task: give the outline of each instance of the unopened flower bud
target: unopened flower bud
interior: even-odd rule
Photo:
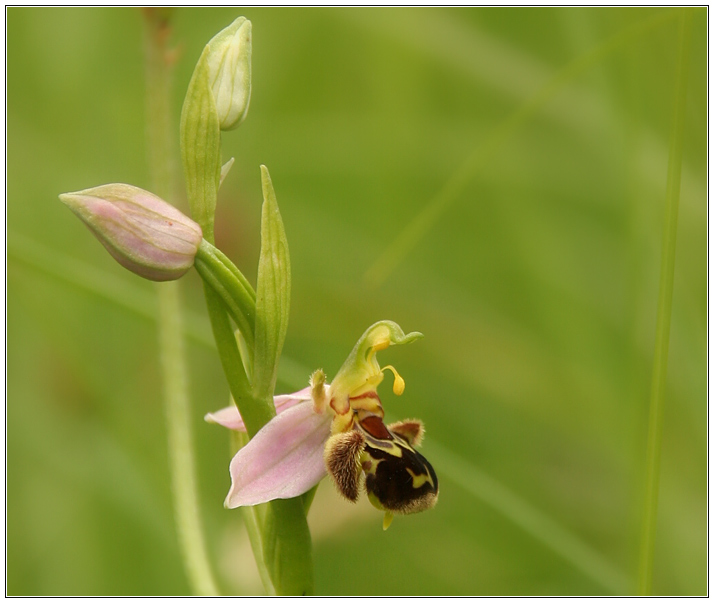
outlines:
[[[200,226],[168,203],[151,193],[128,184],[110,184],[72,193],[60,194],[60,198],[89,228],[114,258],[124,267],[142,277],[155,281],[176,280],[193,266],[195,256],[202,239],[202,232]]]
[[[230,130],[239,126],[247,115],[251,92],[251,35],[252,27],[251,22],[243,17],[239,17],[229,26],[216,35],[207,46],[207,55],[208,81],[212,89],[221,130]]]

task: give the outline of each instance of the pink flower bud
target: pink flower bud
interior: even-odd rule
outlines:
[[[202,231],[199,225],[159,197],[140,188],[125,184],[110,184],[72,193],[60,194],[60,199],[82,220],[116,260],[127,269],[142,277],[156,281],[177,280],[193,266],[195,256],[202,240]]]

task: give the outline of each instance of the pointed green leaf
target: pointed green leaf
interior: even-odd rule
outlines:
[[[314,594],[314,587],[311,534],[307,523],[305,511],[301,497],[290,499],[279,499],[270,502],[267,507],[261,530],[264,560],[277,595],[304,596]]]
[[[261,505],[241,507],[242,513],[263,585],[268,595],[311,595],[314,591],[314,583],[312,561],[312,541],[306,518],[307,511],[317,488],[317,486],[300,497],[287,500],[277,500]],[[232,431],[232,448],[234,453],[247,443],[248,437],[244,434]]]
[[[266,167],[261,166],[264,201],[262,211],[261,236],[261,250],[258,269],[256,300],[255,344],[253,388],[255,397],[259,399],[272,399],[277,375],[277,367],[284,341],[288,323],[290,296],[290,261],[287,241],[270,176]]]
[[[214,218],[217,195],[221,174],[220,145],[220,126],[215,104],[208,77],[207,59],[208,47],[206,47],[195,69],[185,98],[181,116],[180,131],[180,143],[189,204],[193,218],[200,224],[205,238],[212,243],[214,239]]]

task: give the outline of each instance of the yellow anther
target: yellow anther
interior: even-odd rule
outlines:
[[[321,369],[317,369],[312,375],[310,379],[311,390],[311,394],[316,412],[323,413],[325,410],[327,403],[324,386],[326,381],[325,373]]]
[[[394,376],[393,391],[395,395],[400,396],[404,391],[405,387],[405,383],[404,379],[400,376],[394,367],[390,365],[381,368],[382,372],[386,370],[390,370]]]

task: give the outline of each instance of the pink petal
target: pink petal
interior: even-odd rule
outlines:
[[[274,403],[278,414],[300,402],[305,401],[312,400],[311,393],[311,387],[309,386],[299,391],[291,394],[288,394],[274,396]]]
[[[331,415],[314,413],[313,404],[298,404],[280,414],[263,427],[248,444],[235,455],[230,464],[232,484],[224,505],[228,508],[258,504],[281,498],[291,498],[304,493],[320,481],[326,473],[323,457],[325,443],[330,435]]]
[[[209,423],[217,424],[232,430],[245,432],[246,429],[241,416],[235,404],[217,411],[213,413],[209,413],[204,416],[204,420]]]
[[[204,420],[210,423],[214,423],[232,430],[245,432],[246,429],[240,414],[234,403],[232,405],[215,412],[206,414]],[[274,403],[278,414],[299,403],[304,401],[311,400],[311,389],[309,386],[301,390],[291,394],[279,395],[274,397]]]

